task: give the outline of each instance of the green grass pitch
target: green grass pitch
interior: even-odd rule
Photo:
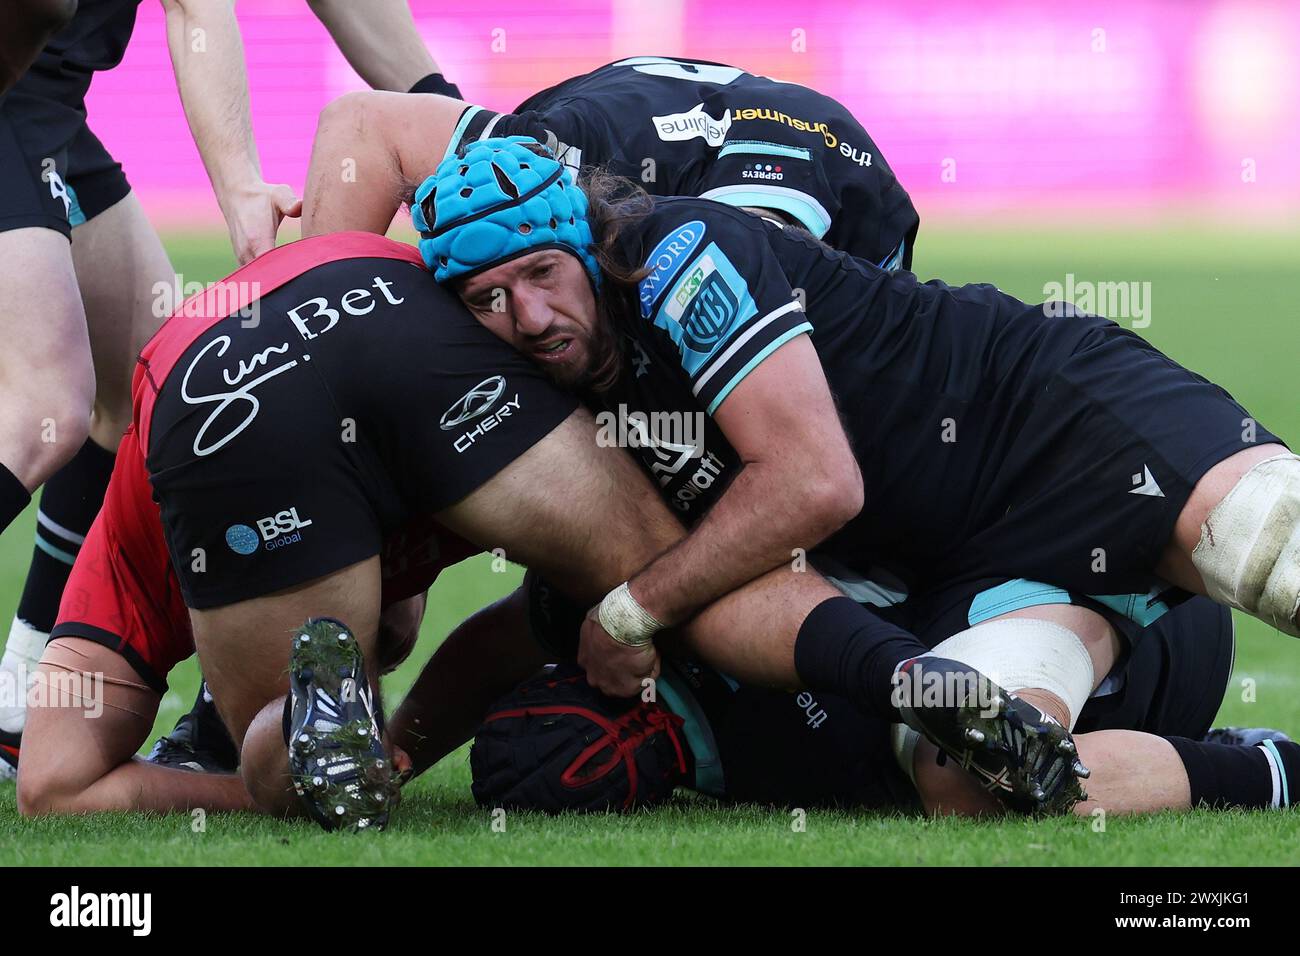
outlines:
[[[501,833],[469,797],[466,753],[462,749],[411,785],[388,833],[353,837],[325,834],[308,822],[283,823],[250,815],[210,815],[200,825],[188,814],[23,820],[16,814],[12,784],[0,785],[0,856],[8,865],[127,865],[463,864],[659,864],[1146,865],[1167,866],[1300,864],[1300,817],[1293,813],[1196,813],[1108,819],[1103,830],[1088,820],[981,822],[810,812],[801,830],[787,809],[726,808],[686,794],[661,811],[633,816],[547,818],[510,814]],[[1300,235],[1193,228],[1102,229],[1087,227],[992,232],[975,228],[922,229],[915,271],[952,282],[987,281],[1029,301],[1040,301],[1047,282],[1114,281],[1150,282],[1151,322],[1141,333],[1182,363],[1222,384],[1275,431],[1300,440],[1300,411],[1292,391],[1300,333],[1293,265],[1300,260]],[[1241,617],[1237,663],[1219,722],[1300,729],[1300,644]],[[520,572],[493,573],[488,562],[477,558],[451,571],[435,585],[420,645],[410,661],[385,684],[390,707],[399,699],[434,646],[461,618],[516,585]],[[233,265],[224,235],[170,235],[167,247],[187,281],[216,279]],[[16,604],[31,547],[34,507],[0,539],[0,614],[7,620]],[[175,672],[158,716],[157,732],[164,732],[192,701],[197,670],[189,661]]]

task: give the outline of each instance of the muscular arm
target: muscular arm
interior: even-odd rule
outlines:
[[[419,774],[471,738],[492,703],[547,663],[547,659],[528,631],[526,593],[521,589],[479,611],[456,627],[432,656],[390,723],[391,740],[411,757],[414,773]]]
[[[233,0],[161,0],[166,13],[167,38],[181,100],[194,139],[227,224],[235,253],[241,265],[273,247],[279,223],[284,216],[297,216],[301,205],[288,186],[274,186],[264,183],[251,127],[247,78],[242,40],[235,16]]]
[[[440,162],[466,103],[436,94],[413,94],[372,91],[347,94],[327,105],[320,115],[305,187],[302,230],[305,237],[352,229],[384,235],[400,207]]]
[[[676,624],[706,605],[781,564],[790,564],[794,548],[809,551],[859,512],[863,501],[862,477],[841,425],[816,351],[807,335],[798,336],[777,350],[745,378],[716,410],[715,419],[743,461],[743,466],[727,490],[693,532],[636,574],[629,583],[633,596],[662,624]]]
[[[684,537],[686,532],[640,468],[623,450],[598,445],[592,415],[580,409],[539,443],[471,495],[439,516],[453,531],[487,549],[502,547],[509,559],[532,568],[575,600],[592,603]],[[792,688],[801,686],[793,662],[793,644],[803,619],[815,605],[839,593],[813,571],[796,572],[784,567],[717,602],[680,630],[680,639],[706,662],[743,681]],[[640,689],[639,680],[630,686],[604,685],[609,693],[634,693]],[[632,656],[654,652],[613,645],[612,653]],[[579,657],[597,686],[602,686],[588,661]],[[629,662],[616,659],[616,668]]]
[[[308,6],[329,32],[341,52],[356,72],[374,89],[404,92],[425,76],[439,70],[437,65],[418,34],[407,0],[307,0]]]

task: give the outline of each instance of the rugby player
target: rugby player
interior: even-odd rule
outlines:
[[[517,592],[473,616],[448,635],[393,718],[393,740],[408,751],[415,773],[422,772],[475,732],[474,715],[482,715],[471,756],[475,797],[481,805],[552,811],[647,806],[667,797],[676,783],[723,800],[804,807],[827,806],[975,813],[998,809],[996,802],[981,800],[927,753],[891,743],[891,727],[832,694],[794,693],[740,683],[685,655],[666,658],[651,700],[619,701],[594,692],[571,663],[526,681],[496,701],[504,661],[572,661],[583,610],[530,574]],[[1206,806],[1263,808],[1284,806],[1285,781],[1275,786],[1261,748],[1293,752],[1297,746],[1276,730],[1231,728],[1208,731],[1229,680],[1235,650],[1230,610],[1198,596],[1183,603],[1153,623],[1131,654],[1087,701],[1075,730],[1081,758],[1096,769],[1075,812],[1085,816],[1098,807],[1121,813]],[[1158,738],[1176,736],[1186,750],[1239,760],[1240,776],[1215,777],[1198,761],[1184,766],[1147,758],[1171,746]],[[942,622],[917,632],[926,643],[941,641],[950,631]],[[888,611],[905,621],[911,610],[902,604]]]
[[[644,55],[618,61],[536,93],[511,113],[503,114],[443,96],[412,97],[375,92],[346,94],[322,111],[305,192],[304,236],[357,228],[384,234],[400,206],[444,157],[486,136],[527,134],[547,143],[575,176],[582,165],[602,166],[636,181],[654,195],[700,196],[748,209],[775,222],[796,224],[834,246],[889,269],[909,268],[920,219],[909,198],[866,130],[842,104],[807,87],[757,76],[727,65]],[[357,174],[344,184],[339,174],[345,160]]]
[[[23,77],[0,100],[0,167],[7,183],[0,195],[0,256],[7,286],[0,327],[6,347],[0,359],[0,402],[5,410],[0,427],[0,533],[21,512],[38,486],[45,484],[31,565],[0,663],[0,682],[12,691],[0,709],[0,758],[15,759],[24,716],[20,702],[30,668],[39,660],[75,556],[103,499],[116,447],[130,419],[129,384],[134,356],[172,306],[160,308],[160,295],[180,282],[118,164],[87,125],[85,98],[94,76],[118,65],[132,36],[139,0],[82,0],[81,4],[23,1],[0,18],[40,12],[77,15],[52,38]],[[241,263],[272,247],[281,216],[297,214],[299,202],[290,187],[264,182],[250,124],[242,41],[231,0],[164,0],[168,43],[186,116]],[[378,88],[456,93],[421,43],[405,0],[384,0],[360,6],[347,0],[311,0],[309,4],[362,78]],[[25,35],[0,26],[4,46]],[[176,759],[192,759],[189,748],[178,746]]]
[[[1089,693],[1152,620],[1192,592],[1240,608],[1291,634],[1300,634],[1300,462],[1224,391],[1174,363],[1141,339],[1105,319],[1021,303],[989,286],[952,287],[881,269],[716,202],[686,198],[650,199],[628,182],[595,170],[579,188],[548,150],[527,136],[483,140],[447,159],[414,196],[423,258],[484,325],[597,407],[622,415],[707,415],[704,464],[643,442],[637,454],[666,497],[693,525],[691,534],[608,594],[585,624],[579,661],[598,690],[631,696],[657,660],[652,638],[750,579],[815,549],[849,569],[885,568],[901,593],[965,620],[934,652],[988,673],[1010,674],[1025,726],[1072,725]],[[859,614],[851,602],[830,600],[810,614],[793,647],[742,642],[745,659],[760,655],[785,686],[825,687],[888,719],[899,694],[917,694],[922,680],[916,641]],[[953,755],[997,780],[1004,769],[986,759],[990,731],[971,718]],[[1010,793],[1046,807],[1042,778],[1012,773]],[[951,739],[953,728],[929,727],[929,737]]]
[[[149,726],[147,700],[190,640],[176,619],[188,605],[194,643],[225,722],[242,748],[242,781],[211,792],[211,776],[123,764],[140,734],[121,734],[108,763],[81,762],[95,787],[72,785],[50,745],[62,737],[69,714],[49,707],[37,717],[39,756],[22,761],[20,785],[28,812],[147,799],[153,807],[183,805],[186,792],[208,793],[216,806],[246,803],[271,811],[295,809],[281,725],[292,634],[331,633],[334,664],[353,667],[358,649],[372,669],[387,649],[378,647],[382,539],[435,511],[473,527],[479,510],[489,511],[480,528],[493,529],[507,510],[536,527],[562,506],[553,494],[541,501],[527,489],[571,459],[599,467],[594,442],[572,440],[584,416],[531,367],[473,322],[424,270],[414,249],[369,235],[342,235],[276,248],[185,306],[143,350],[134,385],[136,419],[118,470],[119,486],[92,539],[106,566],[88,560],[45,657],[46,670],[88,676],[99,665],[122,682],[108,689],[108,700],[139,733]],[[370,715],[367,749],[380,746],[371,672],[348,673],[361,689],[349,704],[334,687],[336,709]],[[387,766],[378,781],[368,781],[339,824],[382,823]],[[574,548],[571,541],[546,540],[547,565],[563,578]],[[567,483],[572,500],[616,486],[611,479]],[[304,681],[295,701],[316,701],[311,692],[337,674],[333,666]],[[321,754],[360,759],[348,742],[320,738]],[[161,515],[168,549],[136,541]],[[159,594],[167,554],[178,589]],[[641,532],[640,509],[625,509],[627,533]],[[320,800],[343,800],[333,773]],[[162,509],[150,503],[144,482],[145,464]],[[157,785],[146,799],[131,786],[144,778]],[[82,802],[56,799],[71,790]],[[433,559],[448,557],[445,541]]]

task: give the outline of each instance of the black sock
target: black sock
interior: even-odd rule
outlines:
[[[48,633],[54,626],[62,594],[81,543],[101,506],[116,456],[88,439],[76,455],[45,484],[40,500],[35,549],[17,612],[18,617],[40,631]]]
[[[794,646],[795,666],[800,677],[810,689],[834,693],[849,699],[865,712],[892,721],[900,719],[893,701],[893,676],[899,664],[927,652],[928,648],[914,636],[900,628],[884,621],[848,597],[829,598],[812,610],[801,627]]]
[[[27,506],[32,497],[20,480],[4,465],[0,464],[0,532],[4,531]]]
[[[1204,805],[1212,809],[1235,808],[1265,808],[1290,805],[1292,784],[1300,781],[1300,743],[1273,740],[1257,746],[1246,746],[1206,743],[1178,737],[1167,737],[1182,760],[1188,776],[1193,807]]]

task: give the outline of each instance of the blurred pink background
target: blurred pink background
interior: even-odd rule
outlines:
[[[1022,0],[933,0],[900,5],[817,0],[656,0],[482,0],[461,4],[415,1],[411,4],[423,37],[445,73],[471,100],[505,110],[543,86],[626,55],[655,54],[709,59],[816,87],[849,104],[876,141],[926,217],[1027,218],[1051,214],[1151,217],[1175,213],[1293,224],[1300,215],[1300,4],[1281,0],[1102,0],[1083,6]],[[182,115],[167,53],[161,7],[144,3],[134,39],[121,68],[97,78],[88,101],[91,125],[124,165],[133,184],[159,225],[208,227],[220,217]],[[302,0],[243,0],[237,8],[247,49],[254,123],[266,177],[301,189],[317,112],[333,96],[363,87]]]

